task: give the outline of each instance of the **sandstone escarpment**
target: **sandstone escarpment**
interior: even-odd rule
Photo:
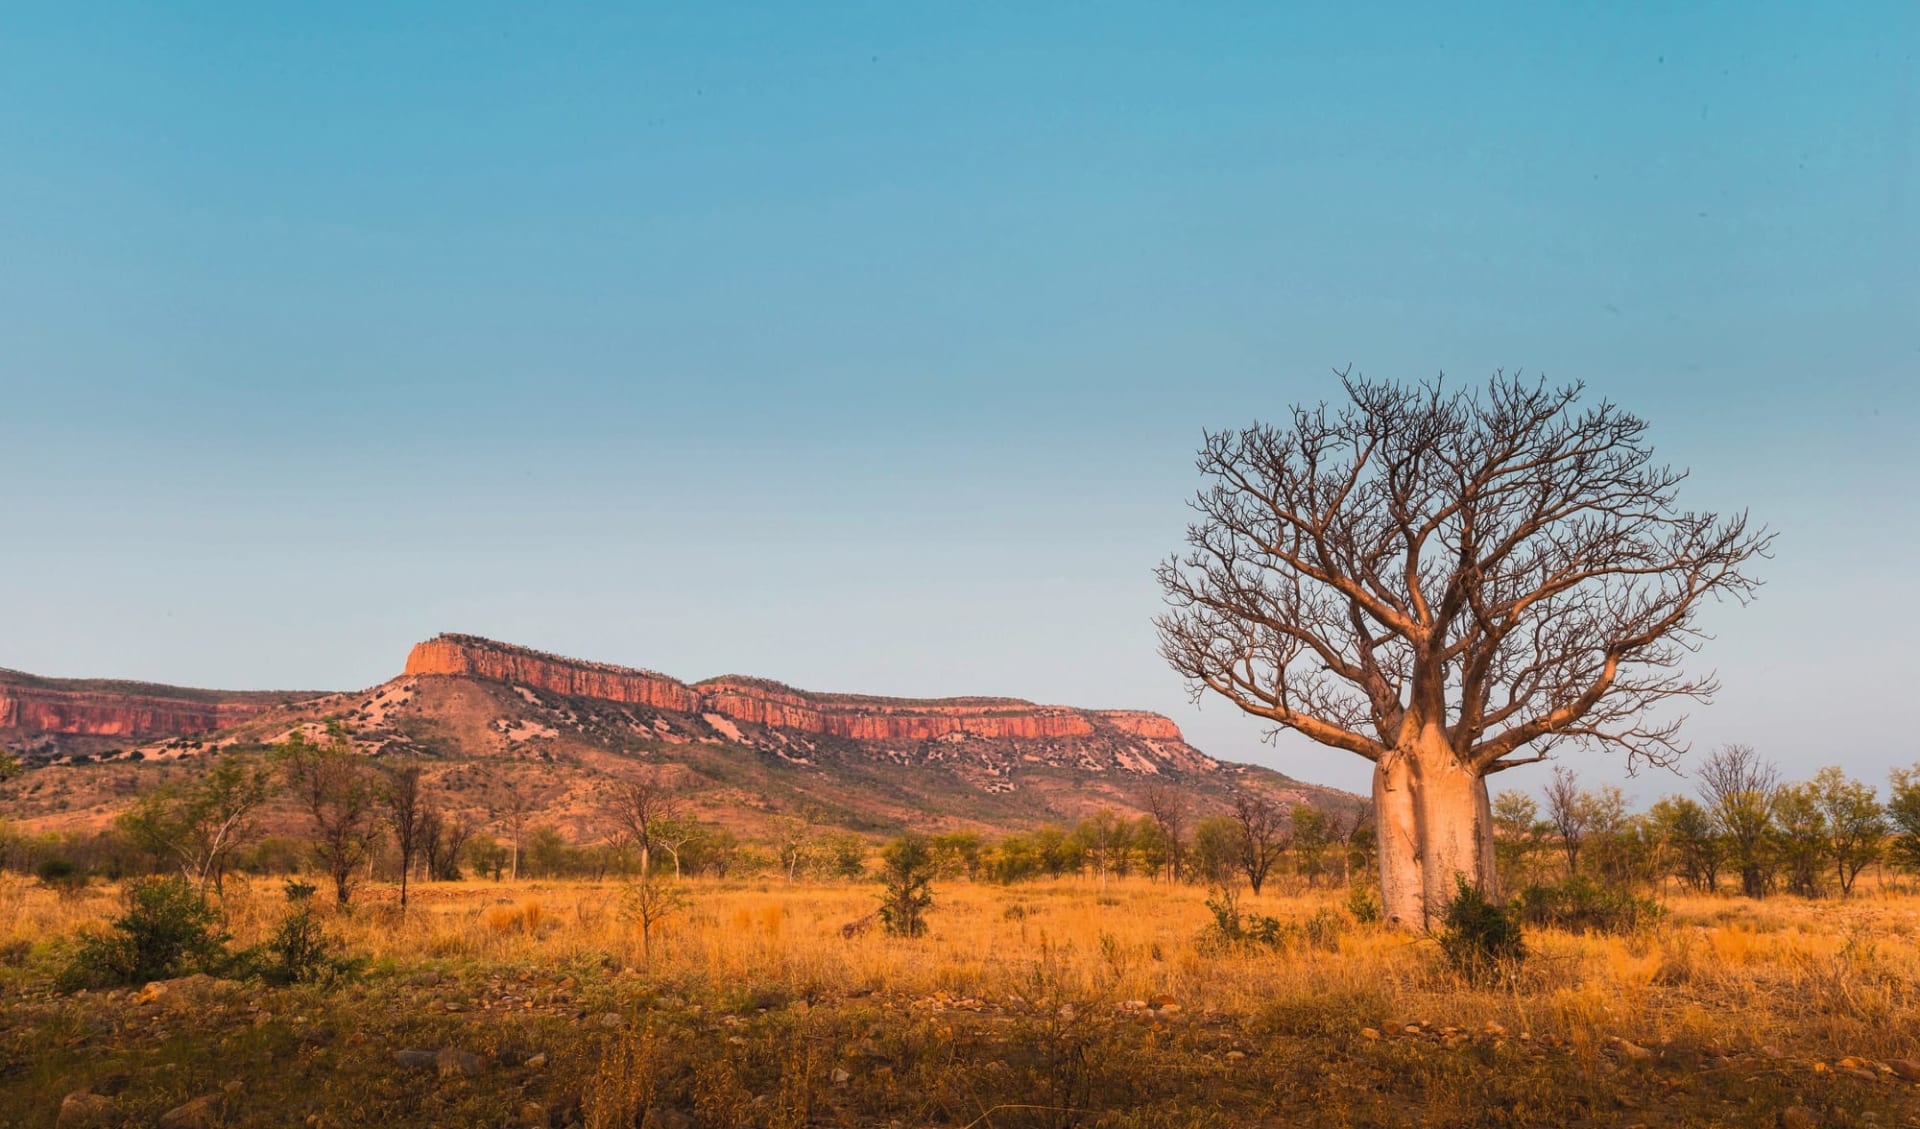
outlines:
[[[267,710],[315,696],[308,692],[209,691],[133,682],[51,679],[0,670],[0,731],[35,736],[67,736],[153,738],[180,736],[222,729],[247,721]]]
[[[912,699],[809,692],[762,679],[726,676],[690,685],[659,673],[569,659],[471,636],[443,635],[415,646],[405,668],[408,675],[467,675],[516,684],[564,696],[591,698],[686,713],[712,714],[753,725],[861,742],[910,742],[956,738],[1043,740],[1089,738],[1108,731],[1124,737],[1182,745],[1180,730],[1168,717],[1137,711],[1090,711],[995,697]]]
[[[568,697],[583,697],[679,712],[695,712],[700,704],[698,695],[684,683],[658,673],[570,659],[470,636],[448,634],[416,645],[409,653],[404,675],[465,675],[528,686]]]

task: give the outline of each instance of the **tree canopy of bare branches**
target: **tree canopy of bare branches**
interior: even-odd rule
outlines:
[[[639,775],[616,785],[607,805],[608,814],[620,834],[638,850],[640,858],[640,880],[644,884],[649,880],[651,855],[655,847],[664,845],[662,839],[671,835],[681,808],[680,796],[670,779],[658,770],[650,768],[642,771]],[[676,841],[674,848],[677,871],[678,866]]]
[[[1252,715],[1374,762],[1384,897],[1390,917],[1418,927],[1446,903],[1458,872],[1484,885],[1494,879],[1485,778],[1569,743],[1619,748],[1636,764],[1669,764],[1682,750],[1678,719],[1655,708],[1676,700],[1704,700],[1716,689],[1712,676],[1688,673],[1682,663],[1704,641],[1697,614],[1709,599],[1748,600],[1758,584],[1747,568],[1772,539],[1744,515],[1683,510],[1678,491],[1687,474],[1656,462],[1644,421],[1608,402],[1582,407],[1583,389],[1497,373],[1482,385],[1449,386],[1442,378],[1408,385],[1341,373],[1347,403],[1292,408],[1287,422],[1207,434],[1196,464],[1209,483],[1196,498],[1185,551],[1157,568],[1169,610],[1158,619],[1162,654],[1199,694],[1215,693]]]

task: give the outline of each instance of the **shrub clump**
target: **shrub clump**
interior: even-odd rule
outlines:
[[[1519,895],[1518,908],[1522,920],[1529,926],[1556,928],[1576,933],[1613,934],[1631,933],[1658,920],[1666,909],[1653,899],[1639,897],[1626,890],[1604,886],[1583,875],[1574,875],[1556,884],[1543,884],[1526,887]]]
[[[269,939],[238,954],[233,963],[237,972],[279,985],[299,983],[328,983],[355,970],[356,963],[340,956],[337,943],[325,933],[315,913],[313,901],[316,886],[291,879],[285,886],[288,912]]]
[[[58,980],[64,989],[133,985],[215,968],[224,961],[226,936],[216,929],[217,914],[181,877],[130,881],[123,894],[123,912],[109,923],[109,932],[84,934]]]
[[[1438,939],[1443,954],[1454,969],[1471,980],[1481,981],[1510,973],[1527,955],[1518,912],[1512,907],[1491,899],[1461,876],[1456,876],[1456,894],[1448,906],[1443,920],[1444,928]]]
[[[932,854],[926,839],[909,834],[888,844],[881,851],[882,862],[881,879],[883,886],[879,915],[884,931],[893,936],[918,937],[926,931],[925,913],[934,904],[930,885],[934,870]]]
[[[1214,890],[1205,903],[1214,918],[1209,939],[1235,945],[1254,944],[1278,949],[1288,941],[1291,930],[1287,924],[1272,916],[1244,913],[1239,908],[1237,891],[1227,885]]]

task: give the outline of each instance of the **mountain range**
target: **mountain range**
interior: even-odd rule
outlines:
[[[213,691],[134,682],[52,679],[0,670],[0,745],[19,753],[31,771],[11,788],[15,819],[39,829],[101,826],[147,786],[197,771],[217,753],[259,750],[301,731],[317,737],[342,728],[355,749],[379,761],[415,763],[450,811],[483,821],[508,798],[576,839],[601,833],[603,799],[612,785],[641,771],[667,772],[700,815],[750,835],[793,815],[866,833],[963,828],[1004,831],[1075,820],[1104,806],[1137,814],[1153,789],[1177,789],[1195,816],[1226,807],[1236,791],[1344,808],[1359,798],[1292,779],[1266,768],[1217,760],[1188,744],[1172,719],[1144,711],[1053,706],[997,696],[916,699],[810,692],[761,678],[730,675],[689,683],[652,671],[567,658],[469,635],[447,634],[415,645],[398,677],[361,691]]]

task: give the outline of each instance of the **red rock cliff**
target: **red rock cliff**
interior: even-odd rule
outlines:
[[[1087,711],[1003,698],[906,699],[813,693],[763,680],[729,676],[689,685],[659,673],[568,659],[470,636],[444,635],[416,646],[407,660],[407,675],[467,675],[526,686],[562,695],[587,697],[687,713],[712,713],[746,723],[864,741],[919,741],[951,736],[1036,739],[1089,736],[1104,727],[1132,737],[1181,742],[1178,726],[1164,716],[1134,711]]]
[[[586,697],[680,712],[695,712],[699,707],[698,695],[683,683],[658,673],[574,660],[469,636],[443,635],[414,646],[405,666],[406,675],[467,675],[526,686],[566,696]]]
[[[86,680],[47,679],[0,670],[0,729],[45,734],[142,737],[184,736],[233,726],[278,705],[314,695],[304,693],[203,691],[141,683]]]

